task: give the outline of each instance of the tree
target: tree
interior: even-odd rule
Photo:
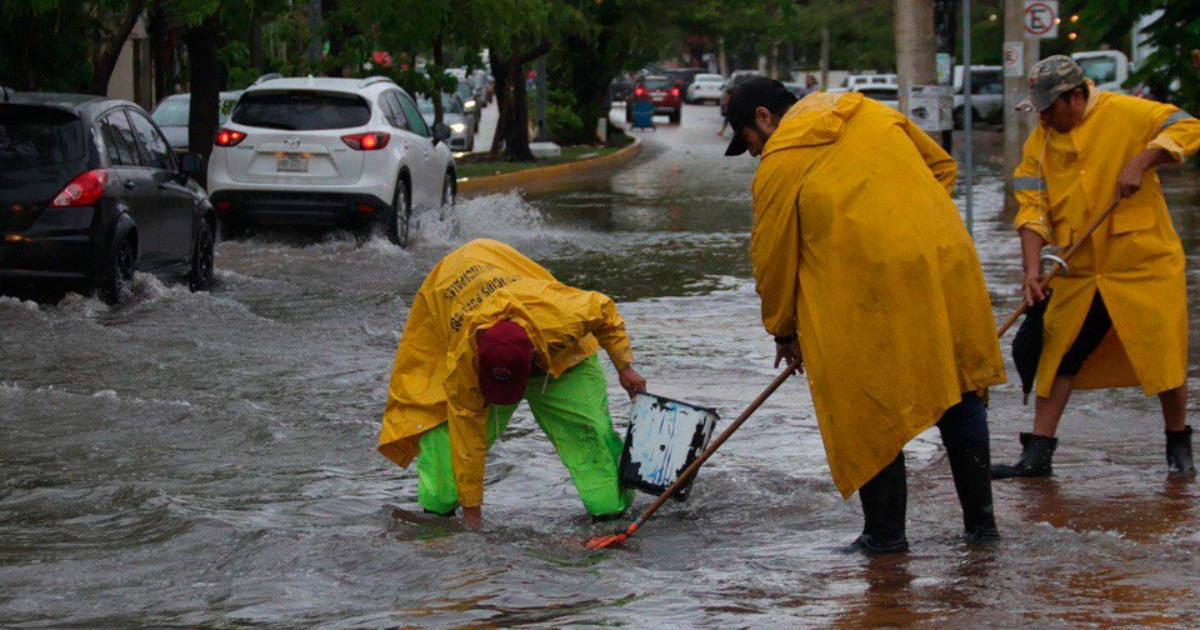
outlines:
[[[88,5],[87,13],[98,37],[94,41],[96,46],[93,55],[93,76],[90,87],[90,94],[107,95],[108,85],[121,52],[138,19],[142,16],[145,0],[127,0],[122,10],[107,3],[95,3]]]

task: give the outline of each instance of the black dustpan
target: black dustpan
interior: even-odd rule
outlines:
[[[1043,346],[1044,330],[1044,316],[1049,300],[1048,294],[1047,298],[1026,309],[1023,320],[1012,341],[1012,355],[1017,371],[1022,382],[1024,397],[1023,403],[1027,404],[1029,395],[1033,388]]]

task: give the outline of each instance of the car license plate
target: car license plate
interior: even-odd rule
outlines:
[[[277,171],[282,172],[308,172],[308,158],[303,156],[295,155],[287,155],[277,157]]]

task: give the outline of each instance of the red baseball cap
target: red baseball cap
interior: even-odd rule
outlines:
[[[489,403],[503,405],[516,404],[522,399],[527,385],[534,355],[534,347],[528,335],[521,326],[510,321],[502,321],[479,334],[477,346],[479,362],[479,383],[483,396]]]

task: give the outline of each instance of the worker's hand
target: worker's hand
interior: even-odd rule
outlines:
[[[619,381],[622,388],[627,392],[631,399],[635,398],[637,391],[647,392],[647,381],[631,366],[630,366],[618,371]]]
[[[775,344],[776,348],[776,356],[774,365],[777,369],[781,362],[784,362],[795,367],[797,373],[803,373],[803,359],[800,345],[798,339],[794,339],[789,344]]]
[[[1042,279],[1040,273],[1036,272],[1026,272],[1024,276],[1022,289],[1024,294],[1025,302],[1027,306],[1031,307],[1045,299],[1046,295],[1043,291],[1040,285]]]
[[[463,507],[463,516],[464,522],[469,529],[479,529],[483,524],[481,507]]]
[[[1143,183],[1145,166],[1139,159],[1136,158],[1128,163],[1121,171],[1118,177],[1117,186],[1117,195],[1121,198],[1128,198],[1139,191]]]

